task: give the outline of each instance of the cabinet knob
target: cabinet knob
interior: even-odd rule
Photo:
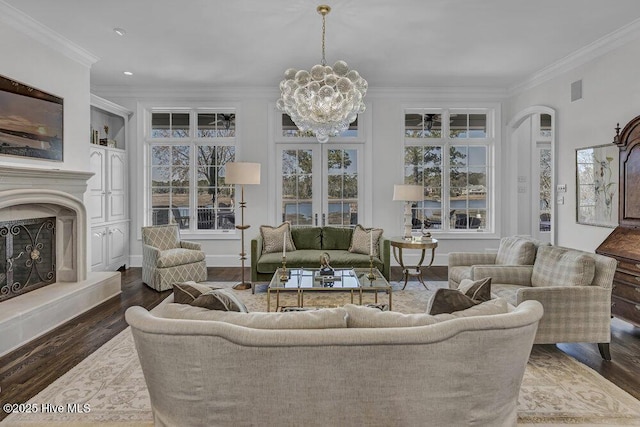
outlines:
[[[640,264],[635,264],[635,267],[639,269],[640,269]]]
[[[636,287],[635,289],[634,287],[634,291],[638,293],[640,293],[640,288]]]
[[[637,311],[640,311],[640,305],[637,304],[634,306]]]
[[[615,308],[616,307],[616,303],[614,302],[612,303],[611,304],[611,308]]]
[[[640,276],[635,276],[635,278],[634,276],[635,280],[640,282]]]
[[[617,288],[617,284],[614,283],[612,286],[612,290],[615,290]]]

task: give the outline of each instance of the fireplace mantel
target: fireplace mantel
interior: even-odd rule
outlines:
[[[0,165],[0,220],[5,221],[27,218],[56,217],[56,282],[0,302],[0,355],[5,354],[53,328],[81,314],[92,307],[121,293],[120,272],[89,272],[88,219],[84,201],[88,181],[94,174],[90,172]]]
[[[9,166],[0,165],[0,191],[12,189],[31,189],[36,188],[49,189],[53,189],[69,193],[82,201],[87,186],[87,182],[94,174],[90,172],[53,169]]]

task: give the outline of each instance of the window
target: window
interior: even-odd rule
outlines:
[[[150,111],[151,127],[146,140],[148,145],[149,184],[147,194],[147,223],[154,225],[171,224],[178,224],[180,229],[194,232],[203,231],[230,231],[235,229],[234,186],[225,184],[224,171],[226,163],[235,161],[235,113],[231,111],[204,111],[190,109],[186,111]]]
[[[435,230],[457,232],[486,230],[488,226],[491,213],[490,205],[489,162],[494,142],[491,130],[493,110],[489,109],[409,109],[405,111],[404,183],[423,186],[423,200],[412,205],[413,228],[425,227]]]

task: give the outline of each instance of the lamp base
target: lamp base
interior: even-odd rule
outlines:
[[[252,284],[249,282],[241,282],[233,286],[233,289],[238,290],[243,290],[250,289],[252,288]]]

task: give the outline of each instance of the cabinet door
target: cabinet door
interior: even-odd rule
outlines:
[[[102,271],[106,269],[107,249],[106,227],[96,227],[91,229],[91,267],[92,271]]]
[[[90,171],[95,174],[88,180],[88,210],[91,223],[97,223],[106,221],[106,199],[107,195],[106,180],[106,166],[107,160],[105,150],[100,148],[90,148]]]
[[[108,161],[108,187],[107,191],[108,197],[108,216],[107,220],[114,221],[125,219],[127,215],[126,206],[126,176],[127,172],[126,163],[126,154],[123,152],[110,151]]]
[[[108,254],[109,256],[108,263],[111,268],[117,268],[126,263],[128,235],[128,224],[125,223],[108,226]]]

